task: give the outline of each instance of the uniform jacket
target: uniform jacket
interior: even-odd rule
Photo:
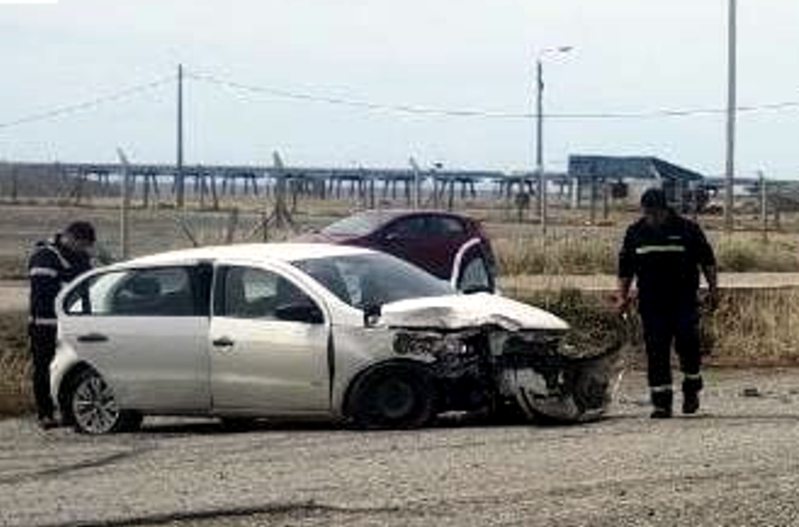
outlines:
[[[699,267],[715,266],[715,257],[712,249],[700,227],[694,222],[672,212],[664,224],[659,227],[653,227],[642,218],[628,228],[619,257],[619,278],[636,278],[641,307],[678,302],[695,302],[700,279]]]
[[[91,268],[90,258],[86,255],[74,252],[61,245],[59,235],[52,241],[41,241],[36,244],[28,263],[28,273],[30,281],[30,323],[36,326],[56,326],[55,307],[55,300],[62,286]]]

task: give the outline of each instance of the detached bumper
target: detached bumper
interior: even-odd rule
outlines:
[[[499,372],[500,391],[504,396],[514,399],[529,418],[533,419],[542,417],[561,422],[584,422],[598,419],[605,413],[618,387],[622,372],[621,356],[618,350],[597,357],[576,359],[557,356],[527,356],[507,357]]]

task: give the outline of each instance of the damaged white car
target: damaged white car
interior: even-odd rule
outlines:
[[[614,353],[586,358],[569,352],[562,343],[569,326],[556,316],[521,303],[490,294],[458,295],[449,285],[396,257],[360,248],[315,244],[271,244],[200,248],[145,257],[89,273],[64,290],[58,298],[59,346],[52,367],[52,393],[64,420],[83,433],[98,434],[134,429],[145,415],[210,415],[232,420],[277,417],[333,418],[364,427],[403,428],[423,426],[444,412],[472,412],[490,415],[513,413],[574,421],[598,417],[608,405],[614,373]]]

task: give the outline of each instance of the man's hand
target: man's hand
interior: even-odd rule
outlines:
[[[704,300],[705,305],[710,312],[714,312],[718,309],[720,296],[719,297],[719,292],[717,287],[711,287],[708,292]]]
[[[704,300],[704,303],[709,311],[712,312],[718,308],[719,302],[718,279],[715,265],[702,266],[702,270],[708,284],[708,292]]]
[[[624,315],[629,310],[633,297],[631,293],[632,277],[620,277],[618,280],[618,288],[612,299],[614,311],[620,316]]]
[[[632,302],[632,298],[629,292],[616,292],[612,297],[614,311],[620,316],[625,314],[629,309]]]

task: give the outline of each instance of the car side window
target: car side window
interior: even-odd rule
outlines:
[[[430,234],[442,236],[452,236],[464,234],[465,230],[462,222],[456,218],[443,216],[431,217],[428,221],[428,227]]]
[[[460,274],[457,286],[458,290],[466,293],[473,292],[492,292],[493,286],[488,266],[482,256],[474,257],[464,265]]]
[[[115,288],[125,276],[126,272],[110,272],[93,276],[82,281],[69,293],[64,302],[64,312],[69,315],[109,315],[111,294]]]
[[[215,310],[216,316],[247,319],[289,320],[285,313],[292,309],[304,309],[321,313],[314,301],[290,281],[276,273],[261,269],[246,267],[232,266],[219,269],[220,279],[217,283]]]
[[[426,221],[424,217],[419,216],[399,220],[390,225],[387,230],[388,235],[401,239],[417,238],[426,236]]]
[[[111,272],[96,275],[80,284],[67,296],[64,306],[66,313],[70,315],[125,316],[198,316],[202,310],[198,304],[195,284],[190,267],[165,267]]]

